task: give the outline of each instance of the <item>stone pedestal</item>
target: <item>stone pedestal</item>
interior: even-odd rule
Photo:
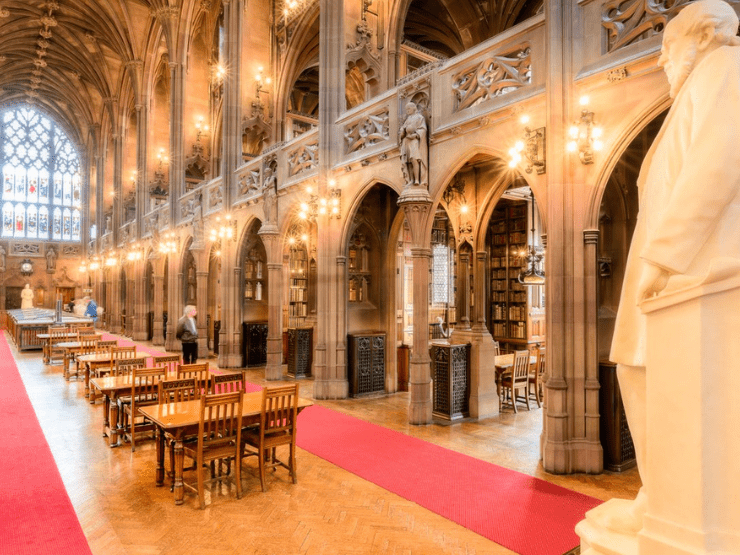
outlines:
[[[647,346],[647,464],[640,471],[649,487],[643,528],[634,536],[612,532],[602,526],[604,515],[628,502],[613,500],[587,513],[587,518],[575,529],[582,539],[583,555],[612,554],[671,555],[740,554],[740,475],[737,471],[737,462],[740,458],[740,406],[737,393],[740,389],[740,359],[737,355],[737,334],[740,327],[740,271],[725,266],[724,270],[716,269],[698,285],[690,285],[679,291],[664,294],[643,303],[642,308],[648,319]]]

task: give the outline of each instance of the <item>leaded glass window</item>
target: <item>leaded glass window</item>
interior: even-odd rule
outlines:
[[[2,237],[61,240],[79,242],[81,238],[82,181],[80,175],[80,160],[75,147],[60,127],[40,113],[28,107],[7,109],[0,117],[0,166],[2,173]]]
[[[437,244],[432,246],[432,273],[433,277],[432,290],[432,303],[449,303],[449,248],[443,244]]]

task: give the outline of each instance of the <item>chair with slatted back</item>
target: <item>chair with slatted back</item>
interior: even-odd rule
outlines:
[[[141,432],[155,430],[154,426],[139,413],[138,409],[143,406],[157,404],[159,383],[166,378],[167,369],[163,367],[153,367],[149,368],[133,368],[131,374],[131,390],[129,402],[118,401],[120,408],[124,415],[124,439],[131,441],[131,451],[135,451],[136,434]]]
[[[160,356],[153,356],[153,366],[163,366],[167,367],[168,371],[168,376],[172,377],[177,376],[177,369],[179,365],[182,361],[181,355],[162,355]]]
[[[500,345],[498,341],[494,341],[494,356],[500,356],[501,354]]]
[[[116,359],[113,362],[113,368],[111,372],[111,376],[122,376],[131,374],[133,368],[145,368],[147,357],[134,357],[136,358]]]
[[[243,447],[250,446],[255,451],[247,450],[242,457],[257,456],[259,463],[259,471],[262,491],[265,492],[265,471],[268,466],[274,468],[280,466],[287,469],[290,473],[293,483],[297,483],[295,452],[296,438],[296,426],[299,384],[295,383],[291,385],[265,388],[262,392],[262,403],[259,427],[251,427],[243,430]],[[276,455],[276,448],[284,445],[289,447],[288,459],[287,463],[278,459]]]
[[[78,335],[78,341],[80,345],[76,351],[73,365],[75,369],[73,377],[78,378],[82,376],[80,371],[81,367],[80,362],[76,359],[79,356],[95,353],[98,348],[98,338],[94,335]],[[72,371],[68,369],[66,377],[68,381],[72,376]]]
[[[118,347],[118,340],[99,340],[98,345],[101,347]]]
[[[79,336],[80,335],[93,335],[96,333],[94,327],[92,326],[78,326],[76,330]]]
[[[210,391],[215,394],[229,393],[237,391],[244,391],[244,375],[240,372],[228,372],[230,373],[218,374],[212,374]]]
[[[536,361],[530,370],[529,378],[528,397],[533,395],[539,408],[541,405],[543,398],[545,366],[546,358],[545,359],[546,352],[544,348],[538,349]]]
[[[65,349],[56,347],[56,344],[71,340],[69,336],[69,329],[65,326],[49,326],[48,333],[50,336],[48,346],[47,359],[49,364],[53,364],[56,361],[60,361],[63,365],[65,357]]]
[[[193,400],[198,400],[201,396],[201,391],[196,378],[170,378],[159,382],[158,391],[158,404],[178,403]],[[169,474],[171,478],[174,478],[174,441],[168,441],[168,448],[170,455],[170,467]],[[174,489],[174,480],[171,484],[171,490]]]
[[[201,510],[205,508],[205,484],[204,473],[208,462],[234,460],[236,493],[238,500],[242,497],[241,474],[241,435],[242,431],[241,420],[243,401],[243,391],[233,393],[205,395],[201,397],[198,437],[197,442],[184,443],[183,454],[195,461],[194,469],[197,474],[197,480],[195,485],[185,482],[183,486],[198,493]],[[221,481],[227,477],[222,475],[214,476],[212,471],[211,479],[207,482]]]
[[[209,364],[207,363],[185,364],[179,364],[177,370],[177,378],[195,378],[197,386],[202,395],[210,392],[210,379]]]
[[[529,379],[530,352],[526,350],[515,351],[513,367],[511,373],[503,376],[501,384],[505,400],[508,392],[508,397],[511,402],[515,413],[518,412],[516,403],[518,391],[523,391],[522,397],[529,411],[529,399],[528,395]]]

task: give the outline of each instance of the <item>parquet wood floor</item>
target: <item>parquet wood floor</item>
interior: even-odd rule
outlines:
[[[361,555],[508,554],[512,552],[464,528],[302,450],[298,450],[298,485],[293,485],[285,471],[268,476],[268,491],[261,494],[254,459],[250,458],[244,476],[245,496],[240,500],[225,486],[216,486],[207,499],[207,510],[199,511],[196,497],[186,492],[185,505],[176,507],[168,487],[154,487],[155,458],[153,441],[137,442],[137,451],[132,453],[127,445],[111,450],[102,436],[102,404],[89,405],[84,398],[82,382],[64,382],[60,367],[43,366],[40,353],[13,352],[23,379],[93,553],[100,555]],[[543,472],[538,457],[542,410],[508,413],[480,422],[410,426],[407,422],[408,393],[360,400],[320,401],[324,405],[419,438],[600,498],[635,496],[640,480],[635,470],[620,474],[553,476]],[[262,369],[249,370],[250,381],[264,384]],[[300,395],[311,397],[312,381],[303,380]]]

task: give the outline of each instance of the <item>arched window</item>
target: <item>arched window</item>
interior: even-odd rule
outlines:
[[[2,196],[2,237],[48,239],[50,235],[50,212],[52,216],[51,235],[54,240],[72,241],[79,242],[81,237],[82,180],[80,176],[80,161],[76,149],[61,128],[42,114],[28,107],[6,109],[0,118],[0,165],[3,183]]]

